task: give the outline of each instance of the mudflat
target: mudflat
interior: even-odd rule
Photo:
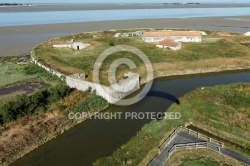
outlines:
[[[87,4],[69,5],[71,4],[65,5],[47,5],[27,6],[14,6],[2,7],[0,8],[0,12],[28,12],[49,11],[68,11],[87,10],[110,10],[131,9],[161,9],[182,8],[222,8],[243,7],[250,7],[250,4],[169,4],[160,3],[150,4],[130,4],[126,3],[124,4]]]
[[[59,36],[67,35],[77,33],[95,31],[100,31],[114,29],[144,28],[179,28],[203,30],[213,30],[220,31],[237,32],[244,33],[250,31],[250,16],[239,16],[235,17],[229,16],[227,17],[221,17],[199,18],[177,18],[155,19],[126,20],[116,21],[102,21],[94,22],[72,23],[55,24],[37,25],[20,26],[0,27],[0,34],[1,38],[0,43],[0,56],[23,55],[29,53],[33,47],[46,40]]]

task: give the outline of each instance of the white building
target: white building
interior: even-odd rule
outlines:
[[[74,42],[76,43],[68,44],[57,44],[53,45],[53,47],[58,48],[71,48],[75,50],[81,50],[89,46],[90,46],[90,44],[86,44],[79,42]]]
[[[243,35],[247,36],[250,36],[250,32],[247,32]]]
[[[153,32],[144,32],[143,37],[142,35],[142,40],[146,42],[159,42],[165,39],[171,39],[175,41],[184,42],[201,42],[202,38],[202,36],[200,32],[182,31],[157,31]]]
[[[77,50],[81,50],[89,46],[91,44],[84,44],[79,42],[77,43],[73,43],[71,46],[72,49]]]
[[[170,48],[172,50],[176,50],[174,51],[181,49],[181,42],[175,41],[171,39],[165,39],[161,41],[156,45],[156,47],[161,48]]]

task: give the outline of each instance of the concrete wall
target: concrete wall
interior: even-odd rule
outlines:
[[[122,88],[117,91],[112,88],[112,84],[111,86],[107,86],[101,85],[100,84],[87,81],[75,78],[74,76],[68,76],[66,77],[66,81],[67,85],[73,88],[83,91],[85,91],[91,88],[91,90],[96,92],[97,95],[102,97],[112,104],[115,103],[121,99],[134,92],[140,88],[139,75],[137,74],[133,76],[120,81],[118,84]]]
[[[134,74],[125,79],[122,80],[118,83],[120,87],[119,91],[115,91],[112,87],[112,85],[108,87],[100,84],[87,81],[83,80],[85,79],[85,75],[81,74],[75,74],[70,76],[66,76],[63,74],[38,62],[36,59],[35,53],[31,50],[31,57],[33,62],[46,70],[50,73],[57,76],[62,79],[63,79],[63,77],[67,78],[65,79],[66,83],[69,87],[77,89],[77,90],[86,91],[90,88],[91,88],[91,90],[96,92],[97,95],[102,97],[112,104],[115,103],[125,97],[139,89],[140,89],[140,85],[139,74]]]
[[[247,36],[250,36],[250,32],[247,32],[243,35]]]
[[[47,71],[53,75],[55,75],[61,79],[64,79],[62,78],[66,76],[65,75],[61,73],[54,69],[48,67],[44,65],[37,61],[35,57],[36,57],[34,52],[32,50],[31,52],[31,56],[32,62],[43,68]]]
[[[56,44],[52,46],[55,48],[71,48],[71,44]]]
[[[144,37],[143,35],[142,40],[145,42],[159,42],[165,39],[172,39],[176,41],[183,42],[201,42],[202,38],[201,36],[195,36],[189,37],[183,36],[179,37],[181,36],[175,36],[159,37]]]

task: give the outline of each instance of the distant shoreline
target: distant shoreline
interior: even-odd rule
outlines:
[[[8,7],[1,6],[0,10],[0,14],[2,12],[32,12],[53,11],[69,11],[90,10],[112,10],[133,9],[162,9],[183,8],[223,8],[244,7],[250,7],[250,3],[246,4],[166,4],[160,3],[158,4],[84,4],[86,5],[82,4],[77,5],[73,4],[67,5],[60,5],[54,4],[56,5],[36,4],[32,4],[31,6],[27,5],[15,6],[6,6]]]
[[[0,7],[14,7],[27,6],[34,6],[32,4],[28,4],[14,3],[0,3]]]

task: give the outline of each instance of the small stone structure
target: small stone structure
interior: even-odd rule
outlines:
[[[151,32],[144,32],[143,37],[142,35],[142,40],[145,42],[156,42],[156,43],[161,41],[165,39],[170,39],[181,42],[201,42],[202,38],[202,36],[200,32],[192,31],[153,31]]]
[[[120,80],[117,84],[113,84],[109,86],[105,86],[98,83],[90,82],[85,80],[85,74],[75,74],[68,76],[66,76],[66,82],[69,87],[77,89],[83,91],[87,91],[90,87],[91,89],[91,90],[96,92],[97,95],[102,97],[110,103],[113,104],[117,102],[128,95],[134,92],[140,88],[139,74],[133,73],[124,74],[127,78]],[[118,91],[113,88],[113,87],[118,85],[120,89]]]
[[[243,34],[246,36],[250,36],[250,32],[247,32]]]
[[[129,37],[138,36],[142,36],[143,35],[143,31],[138,31],[134,32],[122,33],[117,33],[113,36],[116,37]]]
[[[89,46],[90,44],[76,43],[74,43],[71,45],[72,49],[77,50],[81,50]]]
[[[79,42],[75,42],[71,44],[57,44],[53,45],[53,47],[58,48],[71,48],[75,50],[81,50],[89,46],[90,46],[90,44],[86,44]]]

